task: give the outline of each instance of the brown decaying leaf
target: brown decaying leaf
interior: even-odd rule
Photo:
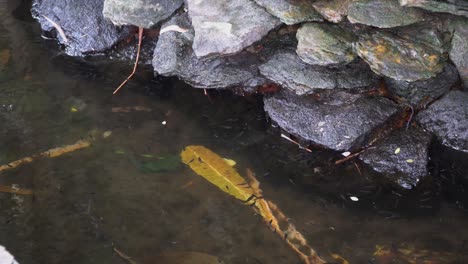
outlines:
[[[0,51],[0,71],[2,71],[5,67],[8,62],[9,62],[11,55],[11,54],[10,50],[6,49]]]

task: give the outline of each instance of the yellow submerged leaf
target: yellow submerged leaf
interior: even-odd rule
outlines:
[[[244,179],[243,177],[238,174],[236,170],[232,167],[220,156],[208,149],[202,146],[187,146],[181,153],[182,162],[186,164],[195,172],[225,192],[245,202],[254,202],[254,191]]]
[[[231,159],[224,158],[225,162],[230,166],[233,167],[237,164],[236,161],[235,161]]]

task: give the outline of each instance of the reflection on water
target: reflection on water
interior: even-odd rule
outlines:
[[[336,154],[323,151],[308,153],[279,138],[276,130],[270,128],[263,113],[260,97],[238,97],[226,92],[210,92],[210,97],[175,80],[159,80],[151,78],[152,73],[143,69],[117,97],[111,95],[114,88],[127,73],[129,66],[96,59],[89,61],[68,58],[52,51],[41,38],[37,26],[30,20],[20,20],[14,17],[4,2],[0,2],[0,50],[10,50],[11,57],[0,74],[0,163],[4,164],[35,153],[90,137],[94,131],[112,131],[110,138],[95,141],[91,147],[53,159],[43,159],[0,173],[0,185],[15,185],[34,190],[34,196],[0,193],[0,244],[5,246],[23,263],[125,263],[112,249],[114,245],[140,263],[161,263],[160,254],[164,252],[202,252],[217,256],[226,263],[302,263],[280,238],[267,229],[250,208],[221,192],[184,166],[173,162],[185,145],[201,144],[224,156],[237,161],[236,169],[242,174],[250,167],[258,175],[266,196],[277,203],[321,254],[337,253],[354,263],[404,263],[397,249],[413,249],[413,256],[427,255],[438,263],[467,263],[467,215],[459,202],[466,198],[459,189],[448,201],[446,182],[457,181],[447,170],[439,175],[445,180],[431,182],[431,187],[409,195],[379,187],[367,172],[359,172],[354,164],[335,167]],[[394,262],[373,255],[378,244],[390,249]],[[349,196],[358,196],[359,202],[350,201]]]

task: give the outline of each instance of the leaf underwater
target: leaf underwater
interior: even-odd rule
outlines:
[[[186,164],[195,172],[225,192],[244,202],[249,202],[254,196],[254,191],[241,175],[240,176],[234,168],[228,164],[228,162],[218,155],[210,150],[202,146],[187,146],[181,153],[182,162]]]

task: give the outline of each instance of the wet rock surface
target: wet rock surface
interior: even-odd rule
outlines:
[[[154,51],[153,66],[156,73],[165,76],[177,76],[197,88],[217,88],[240,87],[254,87],[263,83],[264,79],[258,76],[257,60],[255,56],[245,52],[235,56],[209,59],[198,58],[194,53],[192,49],[192,45],[194,34],[187,14],[176,16],[169,21],[163,24],[162,29],[172,25],[176,25],[184,29],[190,29],[184,33],[171,31],[161,34]]]
[[[464,16],[468,17],[468,2],[464,0],[398,0],[402,6],[417,7],[431,11],[435,12],[450,13],[456,15]]]
[[[187,0],[186,3],[195,33],[193,44],[194,53],[199,57],[203,57],[213,55],[226,55],[236,53],[257,41],[261,40],[268,32],[281,24],[279,20],[254,2],[249,0],[208,0],[204,1],[192,0]]]
[[[318,0],[313,3],[314,8],[328,21],[333,23],[337,23],[341,21],[347,16],[349,4],[351,3],[351,0]]]
[[[352,42],[356,40],[356,37],[351,33],[346,31],[335,25],[314,23],[308,23],[301,26],[297,33],[298,44],[296,52],[303,61],[309,64],[326,66],[328,65],[345,64],[354,60],[357,56],[352,49]]]
[[[315,10],[312,4],[312,1],[306,0],[254,0],[257,4],[263,7],[271,14],[277,17],[284,23],[290,25],[310,21],[323,21],[323,19],[319,13]]]
[[[426,109],[417,115],[417,120],[422,127],[435,134],[441,143],[454,149],[468,153],[468,93],[460,91],[452,91],[441,99],[435,102]]]
[[[450,52],[450,58],[457,67],[458,70],[465,87],[468,88],[468,19],[461,19],[454,22],[454,32],[452,40],[452,44]]]
[[[423,21],[425,17],[424,12],[416,8],[402,7],[397,0],[387,0],[383,1],[379,0],[357,0],[350,3],[348,14],[348,20],[353,23],[358,23],[372,26],[380,28],[389,28],[409,25],[415,23]]]
[[[360,40],[355,44],[355,49],[358,55],[368,63],[373,71],[377,73],[397,80],[412,81],[424,80],[434,77],[443,70],[446,63],[446,56],[436,49],[422,43],[408,40],[389,33],[377,32],[373,34],[360,36]]]
[[[282,93],[264,98],[264,106],[265,110],[272,120],[276,122],[279,126],[292,134],[334,150],[342,151],[362,146],[370,135],[378,128],[384,124],[394,115],[398,112],[398,108],[394,103],[387,99],[380,97],[370,97],[363,95],[349,93],[340,91],[340,92],[325,94],[318,100],[310,97],[298,96],[291,93]]]
[[[182,6],[184,0],[141,0],[137,1],[117,0],[104,0],[103,13],[104,17],[111,20],[116,25],[134,25],[139,27],[148,28],[152,27],[161,21],[168,18],[176,10]]]
[[[371,72],[366,64],[359,61],[339,68],[333,68],[321,66],[315,66],[304,63],[294,51],[285,50],[279,52],[272,56],[263,64],[259,68],[262,75],[274,82],[277,83],[299,95],[309,94],[321,89],[348,89],[369,88],[376,84],[377,80],[376,76]]]
[[[433,78],[426,80],[411,82],[395,80],[391,78],[385,78],[388,89],[397,96],[405,98],[408,103],[414,106],[419,106],[421,103],[426,104],[440,97],[449,91],[449,89],[459,81],[459,77],[456,68],[452,64],[448,64],[440,74]]]
[[[80,1],[70,0],[34,0],[32,10],[33,15],[39,22],[43,31],[50,31],[55,30],[54,25],[46,18],[48,18],[58,25],[64,32],[67,39],[64,39],[61,35],[57,33],[58,41],[66,47],[66,53],[72,56],[82,56],[88,53],[102,52],[110,48],[120,40],[123,36],[122,32],[102,15],[103,4],[104,0],[84,0]]]
[[[428,151],[431,140],[431,135],[419,128],[414,127],[407,130],[403,129],[394,132],[387,138],[375,146],[367,149],[358,158],[368,165],[374,170],[382,174],[387,180],[400,187],[406,189],[411,189],[415,186],[428,175]]]

